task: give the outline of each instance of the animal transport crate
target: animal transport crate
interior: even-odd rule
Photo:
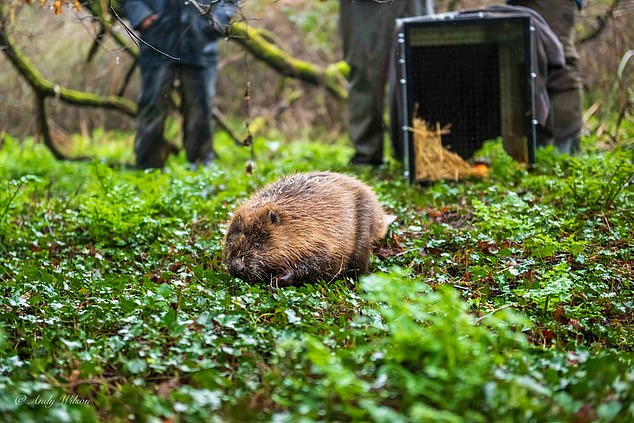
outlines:
[[[397,33],[398,62],[396,66],[396,82],[394,90],[397,95],[392,97],[392,136],[396,151],[403,157],[405,175],[415,181],[417,161],[412,130],[414,118],[421,119],[429,124],[450,128],[442,137],[443,147],[467,160],[481,147],[484,141],[501,136],[506,152],[517,161],[532,165],[535,153],[534,84],[533,58],[534,30],[529,16],[521,15],[490,17],[483,13],[464,13],[399,19]]]

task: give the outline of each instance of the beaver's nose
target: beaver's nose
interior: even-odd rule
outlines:
[[[242,259],[232,259],[229,265],[229,272],[234,276],[239,276],[243,273],[245,269],[245,265]]]

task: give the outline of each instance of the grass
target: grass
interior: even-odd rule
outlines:
[[[351,150],[343,144],[281,143],[263,138],[256,140],[257,171],[251,177],[243,171],[250,152],[236,148],[221,134],[216,138],[220,159],[213,168],[188,171],[182,157],[172,158],[162,173],[125,170],[116,164],[130,159],[129,134],[95,133],[95,144],[82,146],[105,160],[81,163],[55,162],[41,145],[6,138],[0,156],[0,412],[3,421],[264,421],[631,421],[634,417],[634,301],[633,297],[634,207],[632,145],[627,143],[599,152],[594,138],[584,139],[586,154],[577,158],[557,155],[552,149],[539,150],[537,167],[529,173],[510,160],[498,143],[488,143],[480,154],[493,163],[489,179],[415,186],[403,182],[395,163],[374,171],[346,167]],[[375,251],[372,274],[357,282],[343,280],[272,291],[231,278],[221,264],[222,238],[230,212],[260,186],[292,171],[327,169],[354,173],[373,187],[388,210],[399,217]],[[634,136],[634,126],[626,121],[624,138]]]

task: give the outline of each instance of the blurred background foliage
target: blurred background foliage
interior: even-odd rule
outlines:
[[[220,109],[231,118],[237,129],[243,127],[246,120],[261,116],[270,129],[278,132],[282,140],[308,139],[323,135],[325,139],[336,139],[345,132],[345,104],[322,89],[279,75],[247,53],[236,42],[223,42],[217,103]],[[39,8],[38,1],[29,6],[22,0],[12,0],[14,17],[10,32],[17,45],[48,79],[62,86],[107,95],[117,94],[133,61],[109,36],[104,38],[95,57],[88,63],[87,58],[99,27],[85,8],[78,12],[71,1],[63,5],[63,13],[55,15],[52,1]],[[634,33],[631,29],[634,16],[634,1],[629,0],[588,1],[578,21],[578,38],[581,68],[586,94],[586,107],[589,114],[619,112],[619,90],[614,89],[618,65],[624,54],[634,43]],[[278,0],[248,0],[243,3],[240,19],[255,27],[267,29],[274,34],[276,43],[295,57],[323,66],[340,61],[342,56],[338,30],[338,1]],[[0,54],[0,104],[4,105],[0,118],[0,130],[18,137],[37,133],[37,122],[31,89],[18,75],[4,56]],[[95,128],[114,129],[132,129],[135,120],[118,112],[74,107],[48,100],[48,111],[55,141],[62,146],[70,141],[68,134],[80,132],[87,139]],[[446,0],[435,2],[436,12],[477,7],[501,1]],[[137,69],[123,95],[134,101],[139,91]],[[248,81],[252,87],[252,98],[248,105],[243,100],[244,88]],[[125,35],[122,25],[116,24],[115,30]]]

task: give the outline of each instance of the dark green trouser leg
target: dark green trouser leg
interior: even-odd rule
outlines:
[[[209,164],[214,160],[215,154],[212,144],[212,111],[215,94],[216,66],[210,66],[206,67],[184,66],[180,68],[180,75],[182,103],[181,110],[183,117],[183,144],[185,148],[188,162],[194,164]]]
[[[136,163],[139,168],[162,168],[167,155],[167,144],[163,136],[164,124],[169,108],[169,94],[172,87],[176,71],[174,67],[167,65],[156,65],[152,66],[141,66],[142,86],[142,93],[138,105],[138,125],[134,148],[136,159]]]
[[[554,143],[562,153],[575,154],[580,152],[579,140],[583,124],[582,109],[582,88],[578,65],[578,55],[575,45],[575,17],[577,12],[575,2],[568,0],[516,0],[508,3],[533,8],[545,19],[564,47],[565,63],[564,68],[551,70],[548,76],[547,88],[551,102],[551,111],[546,130],[554,139]]]
[[[142,94],[139,101],[138,126],[135,142],[136,165],[141,168],[162,168],[167,157],[167,144],[163,135],[165,120],[168,114],[170,102],[170,94],[175,78],[180,80],[181,110],[183,117],[183,144],[188,162],[195,164],[209,164],[215,157],[212,145],[212,116],[213,100],[215,95],[216,65],[204,67],[162,64],[142,67]]]
[[[348,105],[349,121],[349,136],[355,148],[355,155],[351,162],[362,164],[381,164],[383,157],[384,123],[383,116],[389,59],[395,19],[423,12],[422,1],[404,0],[397,0],[390,2],[378,2],[363,0],[340,0],[341,26],[344,56],[351,68]]]

